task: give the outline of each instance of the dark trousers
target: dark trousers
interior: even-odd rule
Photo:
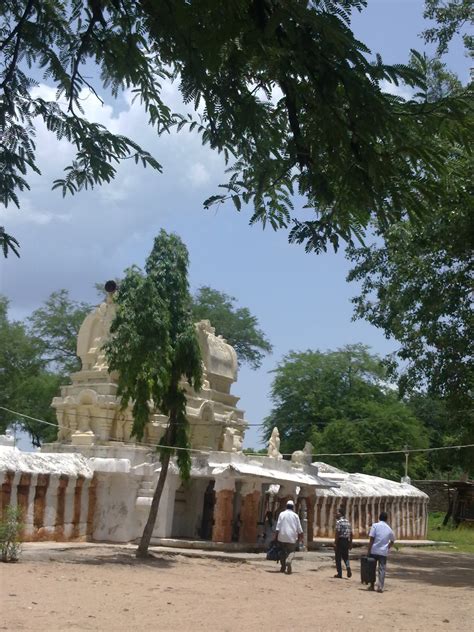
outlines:
[[[296,550],[296,543],[279,542],[280,552],[280,559],[281,569],[284,571],[286,568],[286,564],[288,556]]]
[[[335,560],[336,564],[337,574],[342,577],[342,570],[341,559],[343,560],[347,569],[351,568],[350,567],[349,556],[349,540],[346,538],[339,538],[336,543],[335,548]]]

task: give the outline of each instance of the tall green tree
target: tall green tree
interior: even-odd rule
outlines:
[[[306,440],[312,442],[316,453],[384,451],[402,449],[408,444],[411,448],[428,447],[427,435],[420,423],[387,383],[385,367],[379,357],[370,353],[367,347],[359,345],[350,345],[336,351],[322,352],[318,351],[290,352],[276,368],[271,393],[273,408],[264,422],[265,438],[269,437],[274,426],[278,427],[281,440],[281,452],[288,453],[302,448]],[[346,469],[397,478],[403,474],[403,457],[385,455],[369,457],[324,457],[324,461]],[[425,470],[424,459],[419,457],[412,462],[418,474]]]
[[[55,416],[50,404],[61,382],[61,376],[47,370],[43,356],[44,346],[40,339],[31,335],[23,323],[8,320],[8,300],[0,295],[0,405],[12,410],[56,424]],[[53,440],[56,435],[57,429],[0,409],[0,432],[4,432],[10,425],[15,425],[28,432],[35,446],[39,446],[45,440]]]
[[[202,286],[192,295],[192,315],[196,322],[203,319],[208,319],[215,328],[218,335],[222,335],[234,348],[241,363],[246,363],[253,369],[259,368],[266,353],[271,353],[273,347],[259,326],[258,319],[245,307],[236,307],[235,304],[237,299],[224,293],[206,286]]]
[[[367,320],[400,344],[393,358],[392,375],[397,376],[402,393],[426,392],[430,396],[444,401],[451,419],[450,439],[456,444],[474,442],[474,422],[472,397],[474,382],[472,359],[474,351],[474,339],[471,298],[473,273],[472,247],[474,240],[472,218],[474,214],[471,155],[458,147],[451,147],[448,163],[449,175],[443,182],[444,192],[442,203],[432,209],[431,221],[426,224],[414,224],[406,217],[389,227],[376,226],[378,240],[371,245],[349,249],[348,256],[354,265],[347,279],[360,283],[360,294],[354,298],[355,316]],[[455,77],[447,81],[445,68],[437,61],[426,63],[431,72],[431,90],[456,89]],[[467,468],[472,465],[473,450],[460,453]]]
[[[362,234],[374,214],[384,224],[396,221],[405,210],[412,217],[426,216],[438,197],[438,186],[446,165],[446,143],[455,140],[467,144],[466,126],[467,94],[440,99],[433,108],[417,97],[407,101],[383,91],[384,82],[423,88],[423,78],[413,69],[400,64],[388,65],[356,39],[350,27],[352,12],[364,10],[367,0],[232,0],[171,0],[164,2],[125,0],[106,2],[102,0],[3,0],[0,18],[0,49],[5,63],[0,67],[0,130],[2,135],[0,201],[20,205],[18,194],[29,187],[29,172],[39,172],[34,139],[36,121],[41,119],[56,138],[68,140],[77,153],[54,186],[66,194],[112,181],[118,163],[130,157],[161,172],[161,164],[134,141],[87,120],[80,104],[86,93],[97,97],[102,90],[116,98],[123,89],[131,88],[148,115],[149,124],[160,134],[182,126],[198,132],[204,143],[221,153],[229,164],[229,180],[223,185],[226,192],[209,197],[206,206],[230,199],[239,211],[243,202],[253,205],[252,223],[260,221],[275,228],[291,227],[290,239],[317,251]],[[194,107],[195,115],[186,116],[173,112],[162,93],[163,81],[176,80],[185,103]],[[42,75],[57,91],[54,101],[35,95],[31,89]],[[312,213],[294,219],[292,197],[294,190],[301,194]],[[15,243],[6,232],[2,237],[5,249]]]
[[[429,436],[430,447],[439,447],[456,445],[460,443],[457,429],[453,426],[451,413],[444,399],[421,392],[414,392],[406,400],[408,406],[414,415],[421,421]],[[463,450],[448,450],[444,451],[434,451],[427,454],[429,474],[433,479],[446,478],[453,479],[462,475],[463,471],[463,466],[467,460]]]
[[[65,376],[80,369],[80,362],[76,352],[77,338],[80,327],[86,316],[91,311],[92,306],[84,302],[79,302],[71,299],[68,290],[62,289],[52,293],[40,308],[36,309],[27,320],[28,326],[32,335],[42,340],[43,348],[43,360],[58,373]]]
[[[152,412],[156,410],[169,417],[169,422],[159,450],[160,454],[161,470],[150,508],[150,513],[137,552],[137,557],[146,557],[154,526],[173,448],[177,446],[177,462],[183,479],[189,478],[191,464],[189,452],[188,425],[186,414],[186,389],[183,379],[195,390],[200,390],[202,379],[202,364],[200,350],[191,313],[191,300],[188,283],[188,252],[180,237],[162,231],[155,239],[153,249],[147,259],[144,272],[136,268],[129,269],[120,286],[117,296],[117,313],[111,325],[111,337],[105,347],[110,370],[119,372],[118,392],[123,408],[133,401],[133,421],[132,435],[141,439]]]

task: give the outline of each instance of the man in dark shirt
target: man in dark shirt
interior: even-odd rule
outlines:
[[[341,558],[344,562],[346,567],[348,579],[352,576],[349,559],[349,552],[352,547],[352,528],[350,522],[345,517],[345,512],[343,508],[339,508],[336,515],[337,518],[335,530],[335,557],[337,573],[334,578],[342,578],[342,571]]]

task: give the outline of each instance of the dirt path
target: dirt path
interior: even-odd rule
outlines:
[[[430,551],[396,551],[389,561],[385,594],[369,593],[359,582],[359,562],[353,560],[353,579],[333,579],[334,569],[329,554],[306,554],[306,559],[295,561],[292,576],[279,574],[277,564],[259,560],[226,562],[217,560],[188,558],[182,555],[160,555],[146,563],[136,563],[131,550],[116,547],[27,554],[21,563],[0,565],[1,596],[0,629],[9,631],[54,632],[91,630],[113,632],[148,629],[156,631],[179,631],[202,630],[220,632],[245,632],[275,629],[279,631],[394,630],[472,630],[474,618],[473,594],[474,578],[474,556]]]

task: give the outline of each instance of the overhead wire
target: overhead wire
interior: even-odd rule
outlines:
[[[457,450],[468,448],[473,448],[474,444],[462,444],[458,445],[424,448],[405,448],[398,450],[334,453],[321,453],[311,454],[311,457],[333,457],[356,456],[373,456],[391,454],[401,454],[424,453],[456,449]],[[188,448],[143,442],[126,442],[119,439],[109,439],[109,441],[115,442],[127,445],[165,449],[179,450],[197,453],[206,454],[213,452],[229,454],[228,452],[221,450],[205,450],[192,448]],[[15,415],[40,423],[60,429],[71,430],[69,427],[60,425],[33,417],[29,415],[0,406],[0,409]],[[253,457],[264,457],[268,455],[251,452],[246,454],[244,450],[243,453]],[[282,453],[282,456],[291,456],[293,453]]]

